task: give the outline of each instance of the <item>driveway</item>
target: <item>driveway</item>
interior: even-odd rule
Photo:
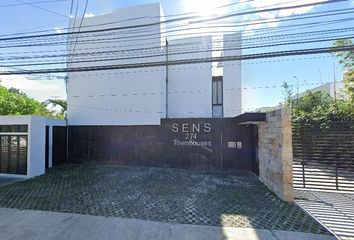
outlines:
[[[86,164],[88,165],[64,165],[52,169],[45,175],[32,179],[0,187],[0,207],[22,209],[71,213],[109,217],[115,217],[137,219],[177,224],[188,224],[210,226],[265,229],[328,234],[326,230],[296,205],[284,203],[271,192],[250,172],[210,173],[194,172],[185,170],[139,167],[126,167]]]
[[[12,177],[8,177],[0,176],[0,187],[3,186],[14,183],[20,181],[24,180],[24,178]]]
[[[295,190],[296,202],[299,204],[323,224],[336,234],[339,239],[344,240],[354,240],[354,194],[335,191],[327,191],[301,190]]]

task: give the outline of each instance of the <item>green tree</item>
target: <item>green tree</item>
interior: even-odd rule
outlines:
[[[293,94],[294,96],[294,91],[293,87],[286,82],[283,82],[282,86],[283,90],[282,93],[284,100],[284,105],[289,106],[291,107],[292,99]]]
[[[29,97],[25,94],[17,89],[13,89],[9,90],[4,87],[0,85],[0,115],[39,115],[47,117],[53,117],[53,113],[51,112],[44,106],[39,102]]]
[[[316,127],[327,128],[331,122],[338,121],[354,120],[354,112],[351,105],[349,101],[343,99],[339,99],[335,100],[330,97],[328,93],[324,92],[311,92],[309,91],[302,97],[293,102],[292,107],[292,118],[293,122],[297,125],[301,125],[311,127]]]
[[[343,71],[344,90],[352,106],[354,105],[354,50],[349,51],[338,52],[334,55],[339,59],[339,63],[342,65],[344,72]],[[352,38],[348,38],[344,39],[341,39],[334,42],[333,45],[337,47],[344,46],[352,46],[354,45],[353,40]]]
[[[18,89],[12,87],[7,90],[11,93],[12,93],[19,94],[17,95],[27,96],[25,93]]]
[[[56,115],[57,118],[66,118],[67,104],[68,103],[64,100],[58,99],[49,99],[43,103],[45,107],[46,106],[48,108],[60,107],[60,112],[57,114]]]

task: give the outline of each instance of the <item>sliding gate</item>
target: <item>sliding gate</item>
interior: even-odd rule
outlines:
[[[354,191],[354,121],[348,121],[344,122],[335,122],[331,124],[326,128],[312,127],[308,127],[297,125],[293,126],[293,151],[294,161],[293,166],[294,188],[300,188],[347,191]]]

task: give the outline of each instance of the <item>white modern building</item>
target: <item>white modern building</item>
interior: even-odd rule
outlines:
[[[67,97],[68,104],[67,121],[52,120],[33,116],[0,116],[0,174],[24,177],[33,177],[43,174],[47,168],[66,162],[76,163],[93,161],[102,163],[153,166],[214,169],[233,168],[251,169],[253,165],[253,126],[237,126],[233,118],[241,114],[241,61],[212,63],[211,58],[217,56],[237,56],[241,54],[241,34],[218,36],[179,34],[177,38],[165,34],[172,29],[165,27],[163,13],[159,4],[146,4],[117,10],[109,14],[81,19],[71,19],[71,34],[68,38],[68,52],[71,56],[68,62]],[[198,59],[198,64],[189,62]],[[226,51],[222,48],[233,49]]]
[[[169,29],[165,29],[164,18],[160,3],[135,6],[119,9],[112,13],[83,19],[81,27],[81,19],[71,19],[71,26],[72,35],[68,38],[69,44],[68,51],[73,55],[68,67],[74,69],[102,67],[106,70],[69,72],[67,85],[68,101],[68,126],[99,125],[160,125],[162,119],[169,118],[211,118],[234,117],[242,113],[241,94],[241,63],[238,61],[219,64],[218,74],[214,74],[212,63],[208,62],[191,64],[171,64],[181,60],[196,59],[211,59],[215,36],[197,36],[186,38],[165,36]],[[241,55],[241,33],[222,36],[224,48],[231,47],[236,50],[222,52],[222,56]],[[160,63],[158,66],[145,67],[153,63]]]

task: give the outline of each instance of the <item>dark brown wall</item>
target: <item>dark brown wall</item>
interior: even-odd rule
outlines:
[[[254,147],[254,141],[253,126],[238,125],[231,119],[174,119],[162,120],[161,126],[69,126],[69,162],[77,163],[94,161],[94,162],[114,164],[169,167],[176,167],[192,169],[201,169],[214,170],[235,168],[251,170]],[[228,148],[228,142],[238,142],[242,142],[242,149]],[[190,138],[200,145],[188,146],[193,144],[189,142]]]
[[[66,162],[66,150],[67,132],[66,134],[67,129],[66,127],[60,126],[53,126],[53,145],[52,160],[52,164],[53,166],[57,166]]]

